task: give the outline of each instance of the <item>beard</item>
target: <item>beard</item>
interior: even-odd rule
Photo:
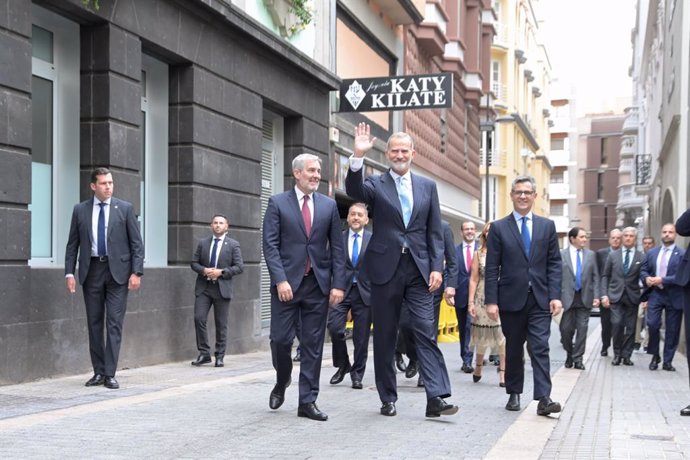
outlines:
[[[391,169],[395,172],[400,175],[402,175],[407,172],[410,168],[412,161],[410,160],[406,162],[389,162]]]

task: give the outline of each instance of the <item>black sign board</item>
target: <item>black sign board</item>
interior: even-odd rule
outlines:
[[[453,73],[441,73],[439,74],[379,77],[375,78],[360,78],[343,80],[340,89],[340,112],[362,112],[418,109],[451,107],[453,91]]]

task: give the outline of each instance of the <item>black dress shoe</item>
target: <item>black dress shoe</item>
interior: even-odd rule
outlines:
[[[537,410],[537,414],[541,416],[547,416],[553,413],[561,412],[561,407],[560,403],[552,401],[550,397],[546,396],[541,398],[538,404]]]
[[[277,383],[270,394],[269,401],[269,407],[274,410],[278,409],[282,405],[284,401],[285,393],[286,388],[290,385],[291,381],[290,379],[286,385],[281,385]]]
[[[583,363],[579,361],[574,363],[574,368],[578,370],[585,370],[585,367]]]
[[[319,421],[327,421],[329,416],[319,410],[315,403],[306,403],[308,404],[303,404],[298,407],[298,411],[297,413],[298,417],[303,417],[308,418],[312,420]]]
[[[649,370],[656,370],[658,369],[658,365],[661,360],[659,356],[658,355],[654,355],[651,360],[649,366]]]
[[[361,380],[355,379],[353,379],[352,382],[352,388],[355,389],[362,389],[363,387]]]
[[[405,372],[407,367],[405,363],[404,359],[401,353],[396,353],[395,356],[395,364],[397,368],[400,372]]]
[[[619,366],[621,363],[621,357],[619,356],[614,356],[613,360],[612,361],[612,365],[615,366]]]
[[[633,347],[635,351],[641,350],[640,349],[641,347],[641,343],[637,342],[635,342]]]
[[[602,349],[600,353],[600,355],[604,357],[608,356],[608,352],[607,349]]]
[[[351,364],[346,364],[348,365],[339,367],[330,380],[330,384],[334,385],[339,383],[342,382],[345,376],[351,369]]]
[[[99,386],[104,384],[105,378],[103,375],[99,374],[94,374],[94,376],[85,383],[85,386],[89,387],[94,386]]]
[[[517,393],[511,393],[509,397],[509,399],[505,407],[506,410],[511,411],[519,411],[520,409],[520,395]]]
[[[381,415],[388,416],[395,416],[397,413],[396,409],[395,404],[394,402],[384,402],[381,407],[380,410]]]
[[[683,416],[690,416],[690,405],[688,405],[688,406],[680,410],[680,415]]]
[[[662,368],[663,370],[668,371],[676,371],[676,368],[669,362],[665,362],[667,363],[663,363]]]
[[[106,388],[113,389],[119,389],[119,384],[117,380],[116,380],[114,376],[112,377],[106,376],[104,380],[104,385]]]
[[[572,368],[573,366],[573,361],[571,356],[569,354],[566,359],[565,364],[564,364],[566,368]]]
[[[196,366],[200,366],[204,364],[211,363],[212,361],[210,356],[201,354],[195,360],[191,362],[191,365]]]
[[[417,361],[411,360],[410,360],[407,367],[405,371],[405,377],[409,379],[412,378],[417,375],[418,370],[418,366]]]
[[[462,368],[461,366],[461,371],[465,373],[470,373],[474,372],[474,368],[472,367],[470,363],[463,363]]]
[[[435,397],[428,400],[425,413],[426,417],[439,417],[442,415],[453,415],[457,413],[459,409],[457,406],[446,403],[441,397]]]
[[[221,356],[217,356],[216,359],[215,363],[215,367],[224,367],[224,357]]]
[[[627,366],[631,366],[634,365],[630,358],[622,358],[622,364]]]

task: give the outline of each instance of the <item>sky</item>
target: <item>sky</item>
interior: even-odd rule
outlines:
[[[613,110],[621,111],[626,105],[631,105],[632,81],[628,74],[628,69],[632,62],[631,31],[635,24],[636,12],[636,0],[539,0],[533,2],[540,25],[540,33],[552,66],[552,74],[562,82],[569,82],[574,86],[578,116],[590,113],[603,113]]]

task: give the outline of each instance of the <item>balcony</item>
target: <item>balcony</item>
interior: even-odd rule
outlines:
[[[498,22],[497,21],[494,25],[496,32],[493,41],[492,46],[498,48],[505,50],[508,49],[510,44],[509,40],[508,25]]]
[[[507,156],[505,152],[497,152],[493,151],[489,156],[489,166],[493,167],[502,168],[507,168]],[[485,171],[486,166],[484,158],[484,149],[480,149],[480,167],[483,174],[484,169]]]
[[[507,86],[496,81],[491,81],[491,90],[493,93],[496,104],[503,107],[507,107]]]
[[[410,0],[378,0],[377,3],[380,6],[382,13],[390,17],[394,23],[400,25],[418,23],[424,20],[424,12],[425,2]]]
[[[566,200],[577,197],[576,195],[570,192],[570,183],[550,183],[548,188],[549,196],[550,200]]]
[[[635,185],[640,186],[649,185],[651,178],[651,154],[640,154],[635,156]]]
[[[627,175],[631,177],[633,177],[634,169],[634,162],[633,158],[627,158],[625,159],[621,159],[620,164],[618,170],[620,175]]]
[[[550,121],[553,121],[553,126],[550,131],[552,133],[564,133],[575,132],[576,128],[571,125],[571,119],[567,117],[559,116],[552,117]]]
[[[619,185],[619,194],[616,209],[618,211],[627,211],[637,209],[643,209],[645,205],[645,197],[637,194],[635,190],[635,184],[630,183],[628,184]]]
[[[627,116],[624,121],[622,130],[624,135],[626,134],[630,135],[637,134],[639,126],[639,116],[637,107],[628,107],[625,111]]]
[[[576,163],[570,160],[570,156],[571,152],[568,150],[549,150],[549,161],[553,168],[560,167],[567,167]]]
[[[637,135],[623,135],[621,143],[621,149],[620,156],[621,160],[626,159],[633,159],[637,152]]]
[[[554,221],[557,233],[567,233],[570,229],[570,220],[569,216],[564,216],[550,215],[549,218]]]

